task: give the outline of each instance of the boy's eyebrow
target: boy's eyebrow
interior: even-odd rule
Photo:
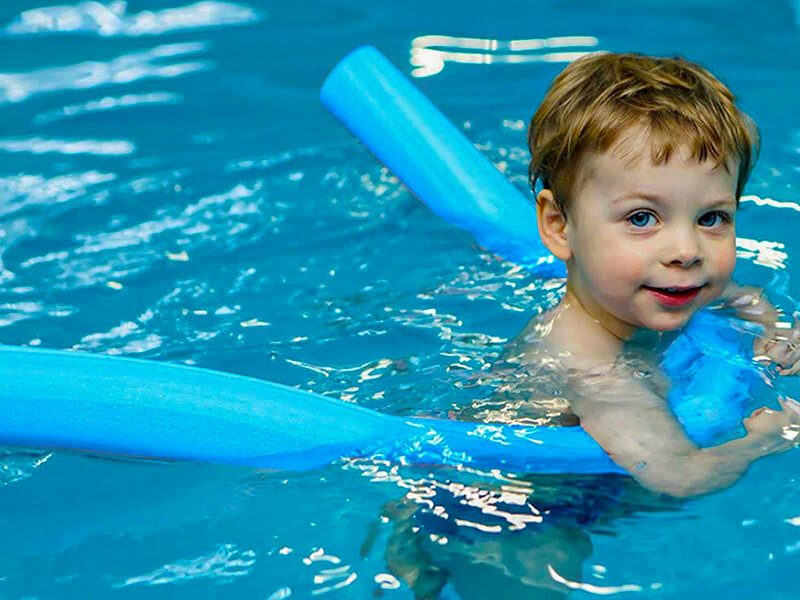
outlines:
[[[612,201],[612,205],[618,203],[628,200],[642,200],[642,199],[654,202],[658,202],[663,201],[661,197],[655,194],[634,191],[622,195],[616,198]]]
[[[665,201],[660,195],[644,192],[637,192],[633,192],[627,193],[612,200],[612,204],[620,203],[627,200],[646,200],[655,203],[661,203]],[[711,207],[718,207],[726,205],[737,205],[733,196],[727,196],[707,203],[704,206]]]
[[[736,206],[736,202],[734,198],[729,196],[718,200],[713,201],[708,203],[708,207],[712,207],[714,208],[727,206],[729,205],[734,207]]]

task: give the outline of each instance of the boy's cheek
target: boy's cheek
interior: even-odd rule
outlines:
[[[727,280],[731,279],[736,263],[736,252],[735,246],[726,252],[721,254],[719,263],[717,269],[721,276]]]
[[[736,260],[735,250],[730,252],[722,252],[714,258],[716,258],[714,263],[712,276],[714,285],[714,295],[707,300],[708,303],[712,302],[722,294],[731,280],[735,268]]]

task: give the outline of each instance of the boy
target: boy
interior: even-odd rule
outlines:
[[[582,426],[614,459],[645,487],[680,498],[718,490],[736,481],[755,459],[791,448],[800,428],[800,403],[781,400],[783,410],[758,409],[745,422],[747,436],[712,448],[698,449],[689,439],[666,405],[666,383],[662,377],[636,378],[636,372],[659,373],[651,342],[684,326],[696,311],[720,298],[745,317],[765,325],[755,350],[779,363],[782,374],[793,374],[798,369],[797,330],[782,337],[776,335],[774,309],[752,291],[730,283],[735,261],[735,220],[739,199],[758,150],[756,127],[735,105],[730,91],[702,67],[681,59],[663,59],[631,54],[594,54],[573,62],[554,80],[529,126],[530,181],[543,183],[536,199],[539,232],[544,245],[568,266],[566,293],[556,307],[529,325],[518,343],[518,361],[535,369],[544,356],[556,358],[571,387],[570,409]]]
[[[791,448],[800,438],[800,403],[780,400],[783,410],[757,409],[745,422],[747,436],[715,447],[699,449],[688,438],[666,403],[669,383],[659,371],[658,355],[698,309],[717,301],[764,327],[763,337],[755,343],[756,359],[775,361],[784,376],[800,371],[799,331],[777,336],[777,311],[754,289],[740,288],[730,281],[735,261],[735,220],[738,203],[758,146],[756,129],[736,107],[731,92],[702,67],[684,60],[606,53],[579,58],[556,77],[529,126],[530,184],[543,183],[536,198],[539,233],[545,246],[568,266],[565,295],[553,309],[534,319],[508,348],[493,376],[502,395],[459,412],[457,418],[472,418],[581,426],[645,488],[679,498],[712,492],[736,482],[755,459]],[[615,492],[583,492],[564,475],[549,497],[545,478],[516,479],[511,489],[474,488],[471,501],[464,501],[463,484],[448,502],[446,489],[453,483],[410,479],[418,488],[386,512],[395,525],[387,550],[388,566],[421,598],[437,598],[448,580],[462,598],[485,598],[494,589],[517,595],[560,598],[570,593],[569,579],[578,579],[592,547],[584,523],[614,517]],[[542,522],[531,533],[514,523],[501,539],[486,515],[513,515],[513,509],[493,510],[511,490],[530,496],[519,507],[536,506]],[[454,512],[447,519],[425,518],[423,504]],[[623,485],[610,477],[600,477],[612,487]],[[428,541],[446,535],[446,545]]]

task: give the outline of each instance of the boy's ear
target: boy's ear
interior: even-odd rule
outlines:
[[[550,189],[544,189],[538,194],[536,203],[538,231],[541,239],[546,248],[557,258],[565,262],[570,259],[572,255],[567,233],[568,227],[566,216],[558,205],[554,195]]]

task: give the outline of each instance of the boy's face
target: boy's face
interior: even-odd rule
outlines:
[[[699,162],[689,159],[687,152],[676,153],[663,165],[652,165],[647,140],[640,140],[636,147],[645,149],[633,163],[619,149],[589,156],[580,161],[584,176],[575,186],[567,211],[566,236],[571,256],[567,259],[569,288],[588,313],[616,335],[625,339],[637,328],[665,331],[681,328],[697,310],[717,298],[728,284],[735,265],[735,230],[737,165],[715,168],[714,161]]]

